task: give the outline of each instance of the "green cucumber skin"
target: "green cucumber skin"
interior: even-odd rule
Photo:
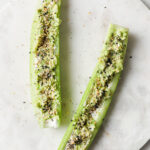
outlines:
[[[34,51],[36,48],[37,43],[36,38],[36,37],[35,33],[40,34],[38,30],[37,24],[40,22],[38,22],[39,20],[38,21],[37,11],[34,16],[31,30],[30,41],[30,61],[29,66],[30,78],[30,82],[31,96],[32,102],[35,109],[36,109],[36,106],[34,106],[34,101],[35,103],[37,98],[38,98],[36,94],[36,88],[34,84],[35,84],[35,83],[34,62],[35,57],[34,55]],[[60,49],[60,45],[59,30],[59,26],[58,29],[58,37],[57,37],[55,45],[56,45],[56,53],[57,59],[56,74],[57,84],[59,92],[59,98],[60,104],[61,104],[61,94],[60,79],[60,55],[59,57]],[[61,105],[58,107],[57,111],[58,110],[59,117],[58,126],[60,126],[61,118]],[[61,0],[59,0],[57,1],[58,9],[58,13],[57,15],[59,19],[60,16],[60,10],[61,4]],[[40,7],[41,3],[42,0],[38,0],[37,7],[38,8]],[[51,2],[51,0],[45,0],[45,2]],[[40,127],[46,127],[44,126],[40,124]]]
[[[105,117],[109,107],[112,100],[113,95],[114,94],[120,78],[121,72],[120,72],[114,76],[112,83],[113,83],[111,88],[110,88],[112,95],[108,100],[103,103],[102,108],[103,109],[101,113],[100,115],[99,113],[99,118],[97,122],[96,121],[96,125],[95,129],[92,134],[92,138],[91,138],[89,143],[85,150],[87,150],[90,146],[96,135],[99,129],[102,124],[103,120]],[[74,118],[78,118],[85,102],[90,92],[92,85],[94,81],[95,76],[96,78],[96,74],[98,67],[98,63],[95,69],[89,82],[82,98],[78,108],[74,116]],[[59,146],[58,150],[65,150],[66,145],[68,140],[71,135],[73,128],[73,122],[71,122],[61,142]],[[121,29],[123,31],[128,33],[128,29],[117,25],[111,24],[110,24],[109,28],[105,42],[109,41],[109,39],[114,30]],[[101,55],[106,51],[105,48],[106,48],[104,43],[104,45],[101,54]],[[126,47],[123,55],[125,59],[126,49]],[[128,43],[128,37],[126,40],[126,43]]]

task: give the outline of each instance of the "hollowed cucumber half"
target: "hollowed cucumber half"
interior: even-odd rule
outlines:
[[[102,52],[96,67],[90,80],[81,101],[79,106],[66,132],[64,136],[58,149],[59,150],[87,150],[89,147],[100,127],[106,114],[117,86],[120,76],[121,72],[123,69],[123,64],[126,52],[127,45],[128,39],[128,29],[125,28],[120,26],[111,24],[109,27],[108,33],[104,44]]]
[[[61,1],[59,0],[39,0],[37,9],[33,20],[31,36],[31,41],[30,64],[30,71],[31,87],[31,91],[32,103],[34,107],[36,116],[37,116],[39,123],[41,127],[52,127],[56,128],[60,125],[61,111],[61,105],[60,82],[60,72],[59,49],[59,32],[60,18],[59,20],[60,14],[60,7]]]

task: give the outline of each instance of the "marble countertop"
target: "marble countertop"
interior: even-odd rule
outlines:
[[[91,146],[90,150],[139,150],[150,138],[150,62],[150,51],[149,47],[150,39],[150,10],[139,0],[70,0],[62,0],[61,18],[62,22],[60,29],[61,35],[61,76],[63,113],[62,111],[62,126],[58,129],[40,129],[33,114],[30,95],[29,68],[30,35],[32,20],[36,7],[37,0],[10,0],[0,0],[0,69],[1,67],[0,79],[0,149],[5,150],[56,150],[66,130],[71,118],[77,107],[95,66],[107,32],[108,27],[110,23],[118,24],[126,27],[130,30],[128,47],[124,70],[118,87],[109,111],[107,116],[103,125]],[[146,146],[141,150],[148,150],[150,147]]]

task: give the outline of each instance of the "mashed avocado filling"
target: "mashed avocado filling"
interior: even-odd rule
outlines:
[[[35,88],[36,94],[37,96],[33,98],[33,103],[36,108],[36,113],[39,120],[40,124],[42,127],[51,126],[57,127],[59,125],[60,119],[60,91],[59,70],[59,49],[58,51],[59,46],[58,42],[59,34],[59,23],[60,25],[59,14],[58,1],[49,0],[46,0],[42,1],[38,10],[33,24],[35,24],[34,27],[37,28],[37,32],[33,31],[34,33],[35,41],[30,41],[35,43],[36,40],[36,42],[35,47],[31,49],[32,56],[31,59],[31,63],[33,63],[32,68],[32,76],[34,76],[34,84],[33,82],[31,83],[35,85],[32,87]]]
[[[111,100],[119,78],[120,73],[123,69],[123,63],[126,49],[127,45],[128,33],[127,29],[114,25],[110,25],[108,36],[106,41],[104,47],[103,51],[98,63],[95,71],[90,82],[79,107],[64,138],[59,148],[59,150],[86,150],[90,144],[94,137],[104,117]]]

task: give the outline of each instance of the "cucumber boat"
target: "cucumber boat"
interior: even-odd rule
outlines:
[[[66,132],[64,136],[58,149],[59,150],[87,150],[89,147],[100,127],[106,114],[112,99],[112,97],[116,89],[120,76],[121,72],[123,69],[123,64],[126,52],[127,45],[128,39],[128,29],[120,26],[111,24],[109,27],[108,33],[104,44],[102,52],[96,67],[90,80],[81,101],[79,106]]]
[[[39,0],[38,3],[38,7],[33,20],[31,35],[31,39],[30,60],[30,73],[31,89],[31,93],[32,103],[34,107],[35,113],[38,119],[38,121],[41,127],[52,127],[56,128],[60,125],[61,113],[61,105],[60,82],[60,74],[59,51],[59,32],[60,18],[59,20],[60,13],[60,9],[61,1],[59,0]]]

